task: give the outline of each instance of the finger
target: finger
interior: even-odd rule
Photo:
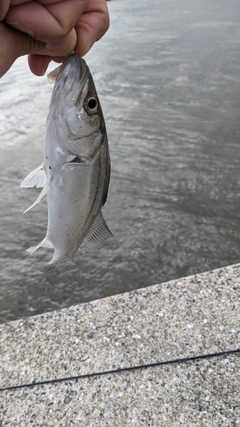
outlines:
[[[7,13],[10,6],[10,0],[1,0],[0,3],[0,21],[2,21],[5,17]]]
[[[64,61],[65,57],[66,56],[59,56],[53,57],[45,55],[31,54],[28,57],[28,59],[29,67],[33,74],[38,75],[36,76],[41,76],[45,74],[48,67],[51,61],[62,63]]]
[[[79,22],[75,28],[77,34],[77,38],[76,42],[68,52],[64,52],[61,50],[62,46],[62,41],[51,46],[52,47],[48,49],[53,51],[51,57],[44,55],[36,55],[34,54],[29,56],[29,66],[32,72],[37,75],[43,75],[46,71],[48,66],[52,59],[57,62],[62,62],[67,54],[71,53],[73,49],[78,56],[83,56],[88,52],[95,41],[102,37],[109,27],[109,17],[107,5],[105,0],[90,0],[89,5],[88,12],[84,13],[79,20]]]
[[[65,57],[73,51],[76,44],[76,33],[73,29],[68,35],[58,42],[54,44],[45,44],[44,49],[40,49],[36,52],[30,55],[28,60],[31,71],[35,74],[40,76],[44,75],[50,62],[53,60],[57,62],[63,62]]]
[[[23,55],[34,54],[43,55],[43,58],[48,55],[49,59],[38,60],[36,65],[34,65],[34,60],[31,68],[34,73],[38,75],[43,75],[45,72],[49,63],[53,57],[64,59],[65,56],[72,52],[76,43],[76,32],[73,30],[59,42],[52,44],[46,44],[35,39],[20,31],[14,29],[7,25],[0,23],[0,77],[2,77],[8,70],[17,58]]]
[[[57,62],[63,62],[66,55],[74,49],[75,53],[81,56],[85,55],[88,52],[95,41],[102,37],[109,27],[109,16],[107,6],[105,0],[89,0],[89,12],[84,13],[75,27],[77,35],[77,45],[76,43],[66,52],[61,51],[62,43],[53,44],[49,50],[53,52],[51,56],[33,54],[29,56],[29,66],[32,72],[37,75],[43,75],[46,71],[48,66],[52,59]]]
[[[5,18],[6,22],[15,28],[26,33],[39,40],[48,43],[55,43],[67,35],[76,24],[79,18],[87,8],[88,4],[88,0],[67,0],[55,2],[51,0],[39,0],[38,2],[34,1],[18,5],[10,8]]]
[[[107,5],[105,0],[89,0],[89,6],[87,12],[83,14],[75,27],[77,35],[77,43],[75,47],[75,53],[80,56],[84,56],[90,49],[94,43],[98,40],[105,34],[109,27],[109,15]]]
[[[4,75],[18,57],[29,53],[43,50],[45,46],[44,43],[38,41],[30,37],[24,33],[22,33],[0,22],[0,78]]]

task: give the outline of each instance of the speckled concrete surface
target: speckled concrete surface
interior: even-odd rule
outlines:
[[[208,427],[234,427],[240,425],[240,405],[239,394],[240,372],[240,354],[223,357],[216,357],[197,361],[144,369],[139,371],[132,371],[83,379],[39,386],[35,386],[4,392],[2,396],[0,426],[23,427],[37,426],[66,427],[75,426],[80,427],[175,427],[180,426],[189,427],[193,426]]]
[[[3,325],[0,328],[0,388],[59,378],[63,378],[115,369],[200,355],[233,350],[240,347],[240,319],[239,300],[240,264],[209,272],[124,294],[50,313]]]

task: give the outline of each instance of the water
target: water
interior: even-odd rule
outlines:
[[[240,179],[239,168],[240,122],[239,118],[240,104],[240,10],[238,1],[184,0],[115,0],[108,3],[112,19],[111,29],[86,57],[94,77],[105,115],[108,130],[112,164],[112,174],[108,200],[103,213],[115,237],[93,251],[82,245],[75,258],[76,265],[60,266],[51,277],[34,270],[34,264],[51,259],[50,251],[43,249],[30,257],[24,250],[39,242],[45,235],[47,219],[45,202],[25,215],[21,213],[36,199],[36,190],[19,190],[19,184],[26,174],[42,162],[45,122],[51,90],[46,83],[46,78],[37,78],[28,71],[25,58],[21,58],[0,82],[0,177],[1,187],[0,234],[0,318],[2,322],[53,310],[234,263],[240,261]]]

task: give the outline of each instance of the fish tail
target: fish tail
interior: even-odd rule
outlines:
[[[46,264],[40,267],[38,270],[41,271],[46,274],[51,274],[55,268],[56,267],[60,264],[64,262],[73,262],[75,266],[76,265],[75,261],[71,258],[67,257],[63,257],[53,256],[53,258]]]
[[[39,271],[43,272],[45,274],[51,274],[55,268],[57,264],[53,264],[47,263],[49,264],[44,265],[39,268]]]

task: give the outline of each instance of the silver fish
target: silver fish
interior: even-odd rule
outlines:
[[[43,187],[39,197],[27,211],[40,202],[43,196],[47,194],[48,214],[48,224],[46,236],[37,246],[28,249],[28,253],[34,253],[40,246],[54,249],[53,258],[41,270],[47,273],[52,271],[55,266],[72,258],[84,240],[90,248],[113,236],[107,226],[101,212],[102,207],[106,202],[110,177],[110,162],[107,136],[103,114],[92,77],[85,61],[73,54],[66,58],[59,71],[52,94],[47,121],[44,160],[43,164],[28,175],[22,183],[20,187]]]

